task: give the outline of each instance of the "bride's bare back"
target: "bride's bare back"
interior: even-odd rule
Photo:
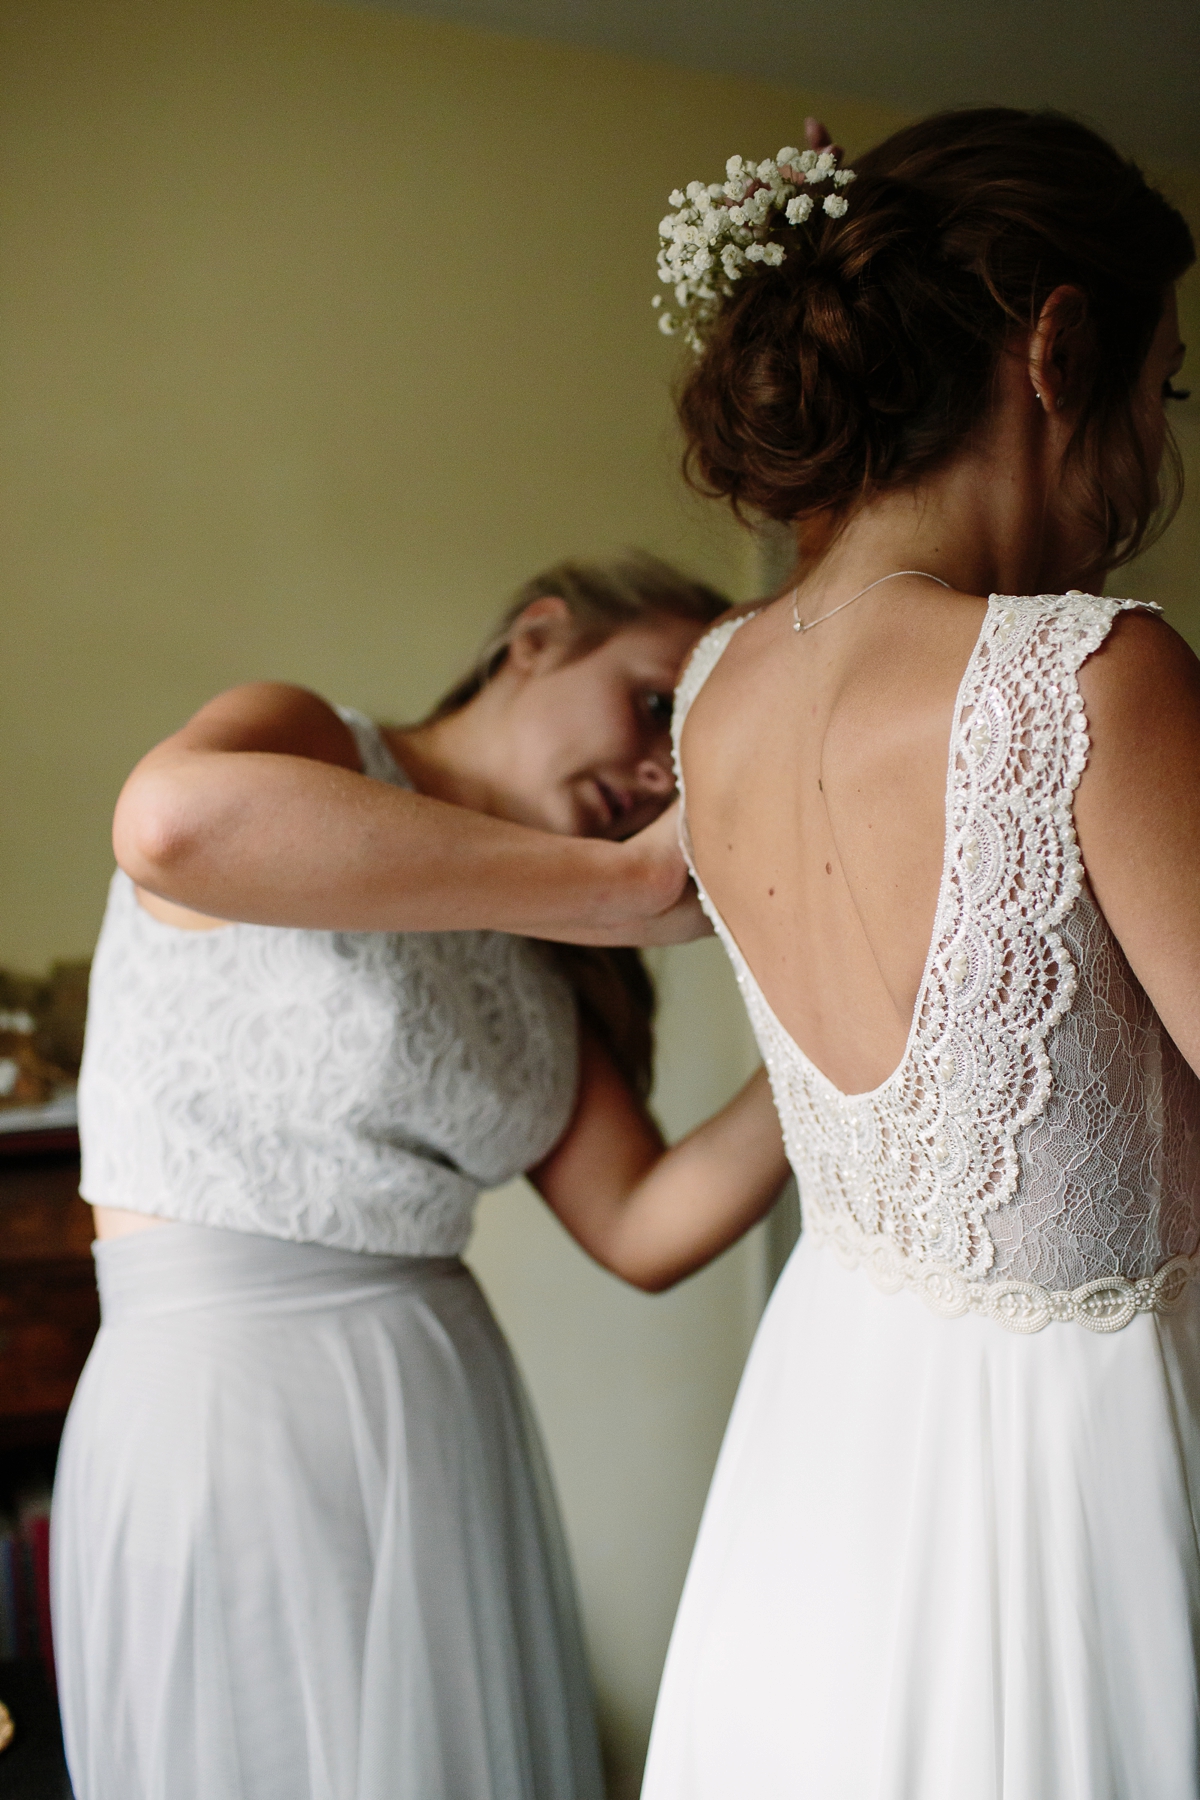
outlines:
[[[948,745],[955,698],[984,616],[985,602],[917,578],[904,577],[803,635],[793,631],[790,602],[777,602],[738,629],[689,713],[681,745],[688,818],[696,870],[779,1019],[813,1063],[843,1092],[866,1092],[885,1081],[901,1060],[930,943],[943,858]]]

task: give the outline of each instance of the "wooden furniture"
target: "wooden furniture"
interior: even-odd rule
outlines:
[[[4,1506],[30,1477],[50,1477],[67,1408],[100,1321],[91,1247],[93,1232],[91,1210],[79,1199],[79,1143],[74,1128],[0,1134],[0,1501]],[[71,1789],[63,1759],[58,1710],[46,1668],[30,1655],[23,1661],[0,1663],[0,1692],[16,1721],[16,1740],[0,1756],[0,1800],[71,1800]]]
[[[64,1760],[57,1702],[43,1670],[34,1662],[0,1662],[0,1694],[9,1708],[17,1730],[11,1746],[0,1754],[0,1800],[74,1800]]]
[[[99,1324],[99,1308],[91,1251],[93,1232],[90,1209],[78,1197],[79,1151],[77,1132],[72,1129],[0,1134],[0,1452],[56,1448],[70,1399]]]

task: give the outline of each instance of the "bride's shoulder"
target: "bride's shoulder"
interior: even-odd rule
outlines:
[[[757,600],[729,607],[709,625],[694,647],[690,662],[685,665],[685,674],[700,653],[715,646],[723,647],[737,629],[762,613],[772,603],[767,600]]]
[[[1167,623],[1155,603],[1069,591],[1064,593],[1015,596],[991,594],[981,641],[981,675],[1007,669],[1020,686],[1031,680],[1048,695],[1069,696],[1077,680],[1090,717],[1133,720],[1161,689],[1161,697],[1186,691],[1200,666],[1186,642]]]
[[[763,611],[764,602],[759,601],[732,607],[718,618],[697,641],[682,671],[676,690],[675,714],[677,725],[681,726],[683,717],[720,660],[737,630]]]
[[[1141,612],[1119,612],[1098,651],[1081,668],[1078,681],[1091,745],[1075,798],[1074,813],[1079,847],[1095,899],[1175,1042],[1200,1074],[1200,939],[1196,903],[1200,855],[1200,662],[1184,640],[1160,617]]]
[[[1185,640],[1158,612],[1107,601],[1111,622],[1094,650],[1080,666],[1078,678],[1092,739],[1093,755],[1119,747],[1121,754],[1137,757],[1140,745],[1161,741],[1176,732],[1200,728],[1200,661]]]

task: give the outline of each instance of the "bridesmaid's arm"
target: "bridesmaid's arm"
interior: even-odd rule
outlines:
[[[1135,973],[1182,1054],[1200,1076],[1200,662],[1179,636],[1160,620],[1142,613],[1121,614],[1103,646],[1082,668],[1079,679],[1093,747],[1076,796],[1075,815],[1081,853],[1095,897]]]
[[[505,821],[362,776],[353,735],[335,711],[314,693],[281,684],[261,683],[221,695],[139,762],[122,791],[113,824],[116,860],[140,889],[190,913],[192,925],[229,921],[347,931],[496,929],[545,938],[597,944],[653,944],[689,940],[705,928],[689,891],[673,813],[626,842],[564,836]]]
[[[789,1175],[779,1127],[765,1072],[761,1068],[727,1106],[670,1149],[665,1149],[658,1129],[624,1083],[606,1052],[584,1031],[580,1089],[575,1115],[563,1140],[529,1178],[566,1228],[595,1260],[630,1283],[652,1293],[662,1291],[713,1260],[768,1212]]]

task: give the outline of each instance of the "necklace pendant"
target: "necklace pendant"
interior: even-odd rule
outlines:
[[[899,570],[880,577],[829,611],[808,622],[801,621],[798,611],[798,597],[794,592],[792,604],[793,632],[799,634],[809,631],[819,624],[843,611],[867,593],[888,581],[905,576],[921,577],[932,581],[944,589],[948,588],[950,584],[926,571],[914,570]]]

